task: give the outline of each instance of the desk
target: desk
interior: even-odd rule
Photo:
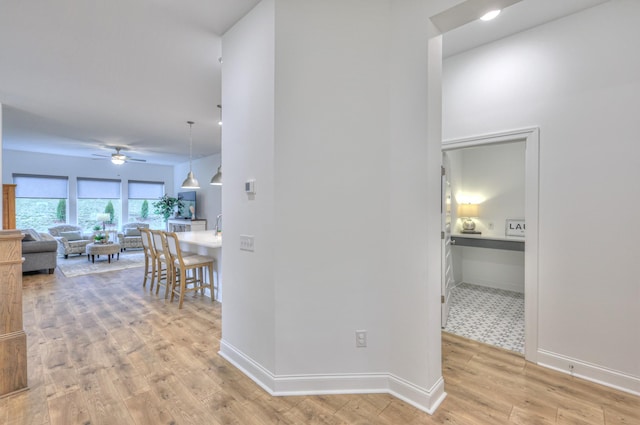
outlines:
[[[221,271],[222,251],[222,236],[216,236],[215,230],[200,230],[202,231],[176,232],[182,250],[191,252],[215,258],[216,260],[214,273],[217,277],[218,283],[218,301],[222,301],[222,275]]]
[[[451,234],[451,243],[456,246],[464,246],[486,248],[498,249],[524,252],[525,240],[521,238],[505,237],[490,237],[472,234]]]

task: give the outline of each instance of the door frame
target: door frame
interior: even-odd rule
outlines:
[[[537,364],[538,342],[538,301],[539,271],[538,267],[539,247],[539,128],[535,127],[459,139],[443,140],[442,145],[442,152],[469,147],[474,147],[513,142],[525,141],[525,210],[526,230],[524,291],[525,313],[525,359]]]

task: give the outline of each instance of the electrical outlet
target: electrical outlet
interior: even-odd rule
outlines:
[[[367,347],[367,331],[365,330],[356,330],[356,347],[358,348],[362,348]]]
[[[252,235],[240,235],[240,250],[252,252],[254,251],[254,236]]]

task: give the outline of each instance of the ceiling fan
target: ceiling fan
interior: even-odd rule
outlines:
[[[125,163],[129,161],[142,162],[146,162],[146,160],[142,159],[133,158],[125,155],[120,152],[123,148],[121,147],[115,147],[116,152],[111,154],[110,156],[97,154],[91,154],[94,156],[105,158],[109,158],[113,164],[120,165]]]

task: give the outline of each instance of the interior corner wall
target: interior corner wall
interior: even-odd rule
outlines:
[[[432,120],[438,130],[429,135],[427,87],[429,37],[424,28],[429,16],[422,1],[390,0],[303,2],[292,0],[264,0],[223,37],[223,102],[226,108],[223,135],[224,188],[222,209],[225,216],[225,241],[237,240],[241,234],[255,234],[255,252],[242,252],[231,242],[224,251],[225,286],[221,353],[274,394],[389,391],[426,410],[432,410],[443,397],[440,362],[439,245],[439,188],[439,183],[440,139],[439,115]],[[251,201],[241,189],[245,179],[255,177],[257,194]],[[367,348],[356,348],[355,330],[367,330]],[[432,108],[439,114],[440,92]],[[393,58],[406,62],[399,66]],[[437,261],[428,262],[437,253]]]
[[[538,362],[566,372],[572,364],[574,374],[640,394],[640,334],[636,325],[640,322],[640,285],[636,268],[640,226],[619,226],[626,219],[619,212],[640,209],[635,183],[640,181],[640,146],[637,142],[640,126],[637,116],[640,105],[640,55],[636,46],[640,35],[640,1],[619,0],[606,3],[461,54],[445,59],[443,76],[443,119],[444,139],[458,139],[522,128],[540,127],[538,334]]]

